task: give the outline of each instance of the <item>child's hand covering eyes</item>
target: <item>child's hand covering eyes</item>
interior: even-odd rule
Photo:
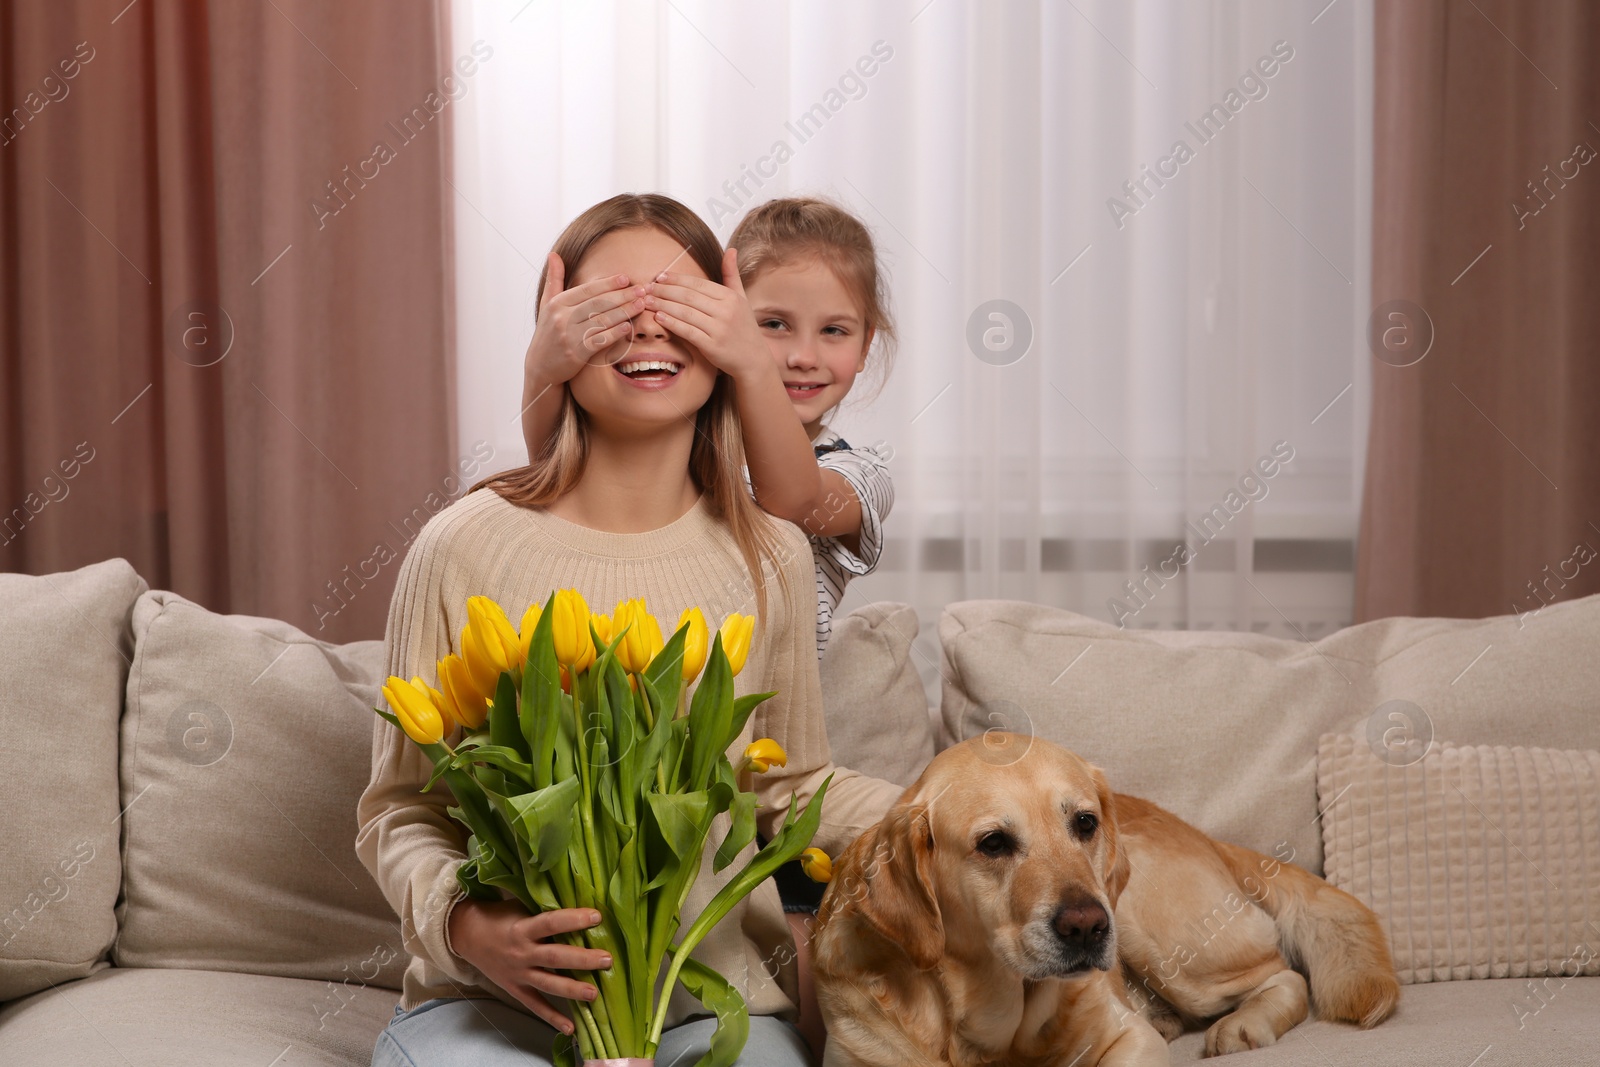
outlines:
[[[525,370],[542,382],[557,384],[569,381],[591,362],[609,364],[626,350],[620,347],[614,354],[609,350],[632,337],[632,320],[644,310],[645,287],[631,285],[627,275],[606,276],[563,290],[565,268],[558,254],[549,254],[546,280],[535,331],[525,358]]]
[[[655,313],[657,321],[674,335],[696,348],[710,363],[738,381],[773,370],[772,357],[750,307],[738,270],[736,249],[728,249],[723,255],[723,284],[681,273],[663,272],[645,286],[644,308]]]

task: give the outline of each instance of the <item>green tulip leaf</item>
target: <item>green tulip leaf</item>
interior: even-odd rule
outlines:
[[[528,747],[530,761],[534,769],[534,786],[542,789],[561,775],[554,770],[558,736],[558,724],[564,696],[560,684],[560,672],[555,656],[552,634],[553,614],[548,597],[544,609],[529,641],[528,656],[523,669],[523,681],[519,714],[519,726]]]
[[[810,843],[820,822],[823,801],[832,777],[831,773],[808,803],[800,816],[796,818],[797,797],[792,795],[790,809],[782,827],[770,842],[753,857],[739,873],[723,885],[688,929],[674,953],[674,964],[679,965],[713,927],[763,880],[770,876],[784,863],[796,858]]]
[[[681,862],[698,862],[699,853],[709,829],[711,817],[708,813],[710,798],[706,791],[692,793],[648,794],[647,801],[655,820],[655,826],[673,855]]]
[[[569,778],[540,790],[505,798],[505,803],[512,813],[517,827],[529,844],[538,870],[547,872],[558,863],[565,862],[575,823],[575,810],[581,794],[578,778]]]
[[[477,837],[473,834],[469,839],[469,855],[473,856],[458,867],[456,874],[457,880],[470,899],[485,901],[493,901],[501,899],[501,894],[478,877],[482,860],[477,855]],[[453,816],[457,814],[458,809],[451,807],[450,812]]]
[[[643,725],[636,717],[635,702],[638,698],[627,682],[628,674],[614,658],[604,677],[603,694],[610,721],[610,744],[616,780],[617,796],[621,813],[619,821],[631,823],[635,820],[634,800],[638,787],[639,732]]]
[[[670,789],[679,789],[687,786],[685,774],[685,754],[688,750],[689,721],[687,717],[671,719],[668,724],[668,737],[662,759],[662,765],[668,768],[667,778]]]
[[[549,728],[553,753],[553,764],[554,780],[560,781],[576,776],[576,725],[571,699],[563,693],[558,693],[557,711]]]
[[[459,750],[454,762],[456,767],[464,767],[473,763],[483,763],[513,775],[530,790],[534,788],[533,766],[523,760],[518,750],[497,745],[483,745],[469,750]]]
[[[662,650],[648,664],[643,676],[646,681],[660,698],[656,705],[657,709],[664,709],[669,717],[675,714],[684,684],[683,675],[684,649],[689,625],[685,623],[666,641]]]
[[[697,960],[688,957],[678,976],[682,986],[715,1016],[717,1023],[706,1054],[696,1060],[692,1067],[731,1067],[738,1059],[748,1040],[750,1023],[747,1006],[736,988],[718,972]]]
[[[776,695],[775,691],[736,697],[734,701],[732,720],[729,727],[730,734],[728,744],[730,745],[741,735],[752,712],[758,705]]]
[[[626,950],[625,959],[638,967],[643,967],[647,938],[644,909],[640,907],[642,893],[638,887],[637,866],[637,851],[640,845],[639,837],[631,832],[621,848],[618,865],[611,876],[607,894],[607,917],[615,922]]]
[[[488,713],[490,744],[511,752],[523,764],[529,763],[531,750],[528,741],[522,734],[517,712],[517,693],[510,672],[504,671],[499,674],[497,690]],[[527,776],[532,786],[531,766]]]
[[[720,633],[714,636],[707,662],[691,703],[688,728],[689,784],[692,789],[705,789],[711,781],[716,759],[724,754],[732,739],[727,732],[733,713],[733,676],[723,648]]]
[[[713,872],[722,872],[755,837],[757,828],[755,818],[756,798],[753,793],[739,792],[734,795],[730,809],[732,824],[718,849],[713,862]]]
[[[640,742],[637,766],[652,775],[658,766],[664,766],[668,772],[672,766],[666,762],[665,755],[674,722],[675,703],[668,703],[665,697],[647,677],[642,680],[641,688],[650,705],[651,727]]]

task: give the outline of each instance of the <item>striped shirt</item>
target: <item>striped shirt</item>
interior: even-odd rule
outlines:
[[[814,561],[818,605],[816,639],[817,655],[821,657],[831,635],[833,617],[850,579],[871,573],[878,564],[883,548],[882,525],[894,503],[894,490],[888,466],[892,453],[885,444],[853,448],[840,435],[823,426],[812,443],[821,468],[837,473],[849,483],[860,502],[861,520],[857,549],[853,553],[837,537],[809,535]]]

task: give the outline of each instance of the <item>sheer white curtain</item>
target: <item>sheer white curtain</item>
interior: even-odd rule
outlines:
[[[539,263],[559,230],[583,208],[620,190],[660,190],[698,209],[724,238],[750,203],[795,192],[827,194],[852,209],[873,229],[890,272],[901,339],[892,374],[872,400],[852,401],[832,422],[850,440],[890,442],[898,497],[880,572],[853,585],[845,605],[904,599],[920,610],[924,667],[937,663],[931,632],[944,603],[987,596],[1038,600],[1133,626],[1251,628],[1311,639],[1347,622],[1366,423],[1372,0],[1164,3],[1119,0],[764,4],[676,0],[666,4],[456,1],[457,52],[479,38],[494,49],[455,108],[462,451],[486,439],[504,466],[524,461],[517,407]]]

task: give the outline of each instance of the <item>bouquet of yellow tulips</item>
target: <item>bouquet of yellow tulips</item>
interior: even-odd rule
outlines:
[[[688,608],[668,641],[641,599],[623,601],[611,617],[591,613],[579,593],[564,589],[523,615],[519,634],[499,605],[485,596],[470,597],[459,650],[438,662],[439,688],[391,676],[383,690],[391,710],[373,709],[408,735],[435,764],[425,791],[443,778],[457,803],[447,810],[469,830],[468,859],[457,875],[469,897],[493,901],[509,893],[532,911],[591,908],[603,916],[601,925],[565,936],[568,943],[609,952],[614,966],[593,976],[599,995],[593,1002],[571,1001],[576,1039],[559,1039],[556,1063],[575,1064],[578,1051],[586,1059],[654,1057],[672,990],[678,982],[718,1018],[715,1037],[696,1067],[725,1067],[737,1060],[749,1031],[744,1000],[727,979],[689,955],[713,926],[778,867],[806,851],[818,825],[827,782],[800,812],[793,797],[783,827],[718,893],[688,928],[680,931],[680,911],[696,880],[714,817],[729,812],[731,828],[716,847],[712,870],[722,872],[756,836],[756,794],[740,789],[740,773],[786,763],[778,743],[764,738],[748,746],[737,766],[726,755],[754,708],[774,693],[735,697],[733,683],[748,654],[755,620],[734,614],[712,635],[699,608]],[[692,700],[684,691],[698,677]],[[458,725],[465,734],[450,745]]]

